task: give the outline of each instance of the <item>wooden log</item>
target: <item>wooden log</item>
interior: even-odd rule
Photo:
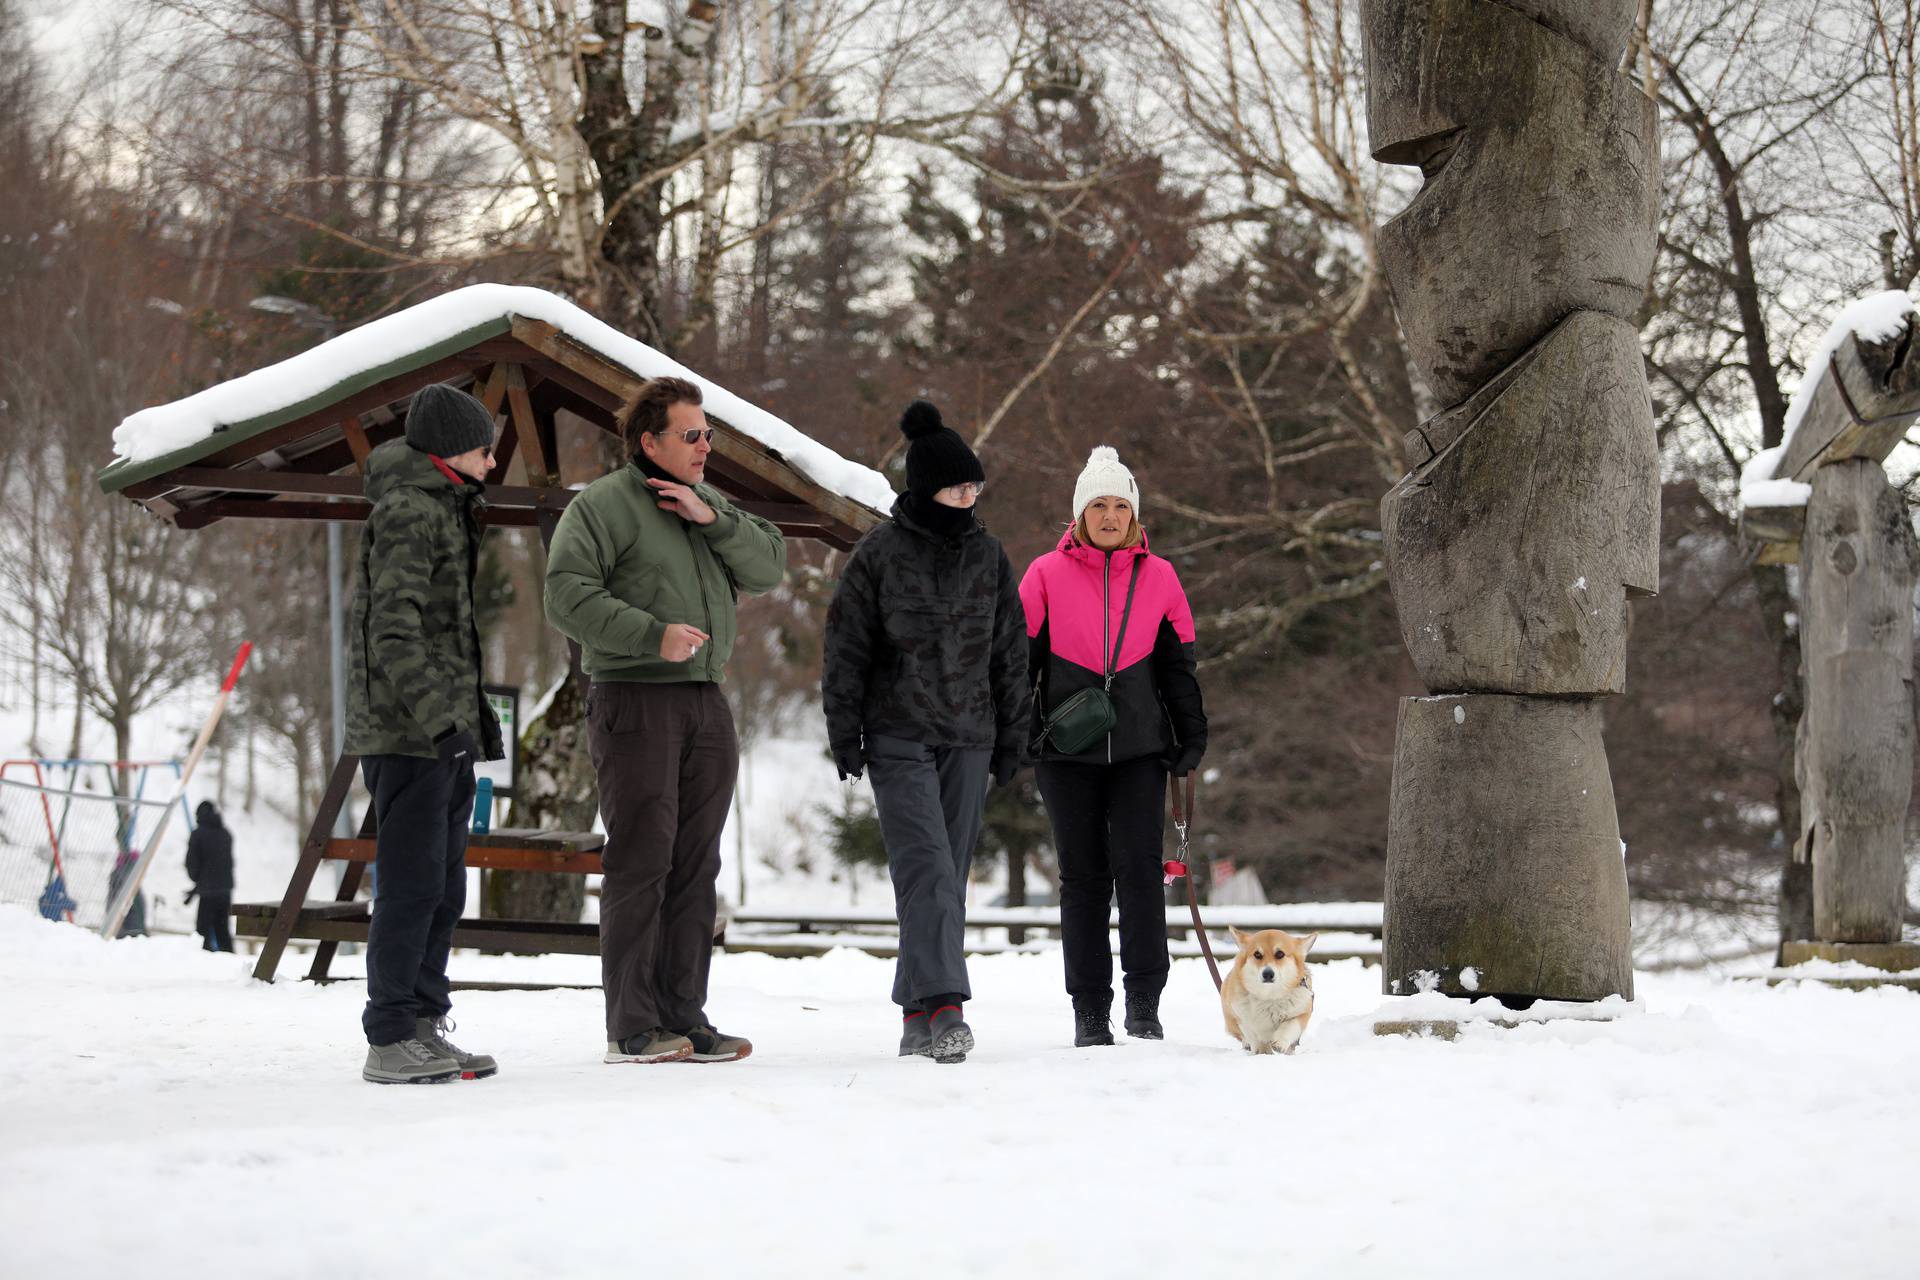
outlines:
[[[1582,1000],[1633,995],[1626,878],[1597,701],[1490,695],[1408,698],[1401,702],[1390,809],[1383,939],[1383,990],[1390,995],[1431,989],[1457,995]]]
[[[1830,942],[1897,942],[1901,936],[1905,903],[1904,871],[1905,817],[1911,795],[1914,725],[1912,604],[1918,551],[1902,497],[1888,482],[1877,460],[1856,457],[1815,471],[1802,556],[1803,648],[1807,701],[1801,724],[1797,769],[1802,779],[1804,824],[1797,852],[1813,861],[1815,937]]]
[[[1395,486],[1381,503],[1389,569],[1404,639],[1426,686],[1436,692],[1504,692],[1563,695],[1615,694],[1625,687],[1629,597],[1658,590],[1658,451],[1637,336],[1630,324],[1596,312],[1580,312],[1568,318],[1477,397],[1423,425],[1420,436],[1440,449]]]
[[[1762,563],[1799,563],[1799,547],[1806,530],[1806,507],[1802,505],[1779,506],[1743,506],[1740,515],[1740,535],[1742,542],[1758,556],[1766,556],[1774,547],[1791,548],[1791,558],[1787,560],[1763,560]]]
[[[1570,312],[1591,310],[1630,320],[1640,305],[1655,249],[1659,167],[1654,105],[1616,62],[1507,4],[1476,0],[1366,0],[1363,9],[1371,153],[1381,162],[1421,165],[1427,183],[1406,209],[1379,229],[1380,253],[1410,352],[1443,404],[1457,404],[1486,383]],[[1618,0],[1608,0],[1591,19],[1591,31],[1604,34],[1618,24]],[[1531,10],[1572,15],[1577,5],[1535,3]],[[1569,28],[1588,32],[1585,19]]]
[[[1788,447],[1775,468],[1775,477],[1811,482],[1815,468],[1857,457],[1882,462],[1920,417],[1920,326],[1911,321],[1898,333],[1878,343],[1860,342],[1857,336],[1845,339],[1824,368],[1807,372],[1818,380]]]

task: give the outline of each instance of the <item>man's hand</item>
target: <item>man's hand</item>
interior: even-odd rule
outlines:
[[[661,509],[677,515],[696,525],[709,525],[717,518],[717,514],[695,494],[691,487],[681,483],[648,477],[646,483],[656,491]]]
[[[700,647],[711,638],[708,634],[688,624],[675,623],[667,625],[660,646],[660,656],[667,661],[676,663],[690,661],[697,653]]]

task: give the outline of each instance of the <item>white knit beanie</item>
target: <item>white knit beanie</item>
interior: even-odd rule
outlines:
[[[1094,448],[1076,483],[1071,521],[1077,521],[1094,499],[1104,496],[1125,498],[1133,507],[1135,518],[1139,519],[1141,507],[1138,488],[1132,473],[1120,460],[1114,447],[1102,445]]]

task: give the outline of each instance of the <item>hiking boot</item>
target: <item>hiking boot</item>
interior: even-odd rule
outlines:
[[[369,1047],[363,1074],[364,1081],[385,1084],[436,1083],[455,1079],[460,1073],[459,1064],[451,1058],[440,1055],[414,1037],[389,1044]]]
[[[1094,997],[1075,997],[1073,1003],[1076,1047],[1110,1046],[1115,1043],[1109,1021],[1111,995],[1103,999]]]
[[[497,1062],[490,1055],[469,1053],[445,1040],[445,1033],[456,1028],[451,1018],[442,1017],[436,1019],[416,1018],[416,1038],[437,1056],[453,1060],[459,1066],[460,1079],[477,1079],[489,1077],[498,1072]]]
[[[946,1064],[962,1062],[975,1046],[973,1033],[963,1018],[960,1005],[948,1004],[933,1011],[928,1020],[929,1054],[936,1062]]]
[[[603,1062],[610,1064],[631,1063],[645,1064],[685,1060],[694,1053],[694,1045],[686,1037],[672,1033],[660,1028],[653,1028],[627,1037],[618,1041],[609,1041]]]
[[[929,1015],[923,1010],[914,1010],[904,1014],[902,1035],[898,1056],[931,1056],[932,1040]]]
[[[1126,1014],[1124,1023],[1126,1034],[1133,1038],[1156,1040],[1164,1039],[1164,1031],[1158,1016],[1159,992],[1127,992],[1125,1004]]]
[[[678,1034],[691,1043],[692,1050],[685,1060],[698,1063],[734,1061],[748,1057],[752,1051],[751,1042],[744,1037],[728,1035],[720,1032],[710,1025],[702,1025],[682,1030]]]

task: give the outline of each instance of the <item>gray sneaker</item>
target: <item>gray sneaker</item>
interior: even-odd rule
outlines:
[[[416,1018],[416,1038],[437,1056],[452,1059],[458,1065],[461,1079],[478,1079],[490,1077],[498,1072],[497,1062],[490,1055],[470,1053],[450,1043],[444,1035],[456,1028],[451,1018],[442,1017],[437,1019]]]
[[[384,1084],[436,1083],[455,1079],[460,1073],[459,1064],[451,1058],[440,1056],[415,1037],[385,1045],[370,1046],[363,1072],[363,1080]]]
[[[904,1015],[902,1036],[898,1056],[931,1056],[932,1043],[929,1015],[923,1010],[914,1010]]]
[[[626,1037],[619,1041],[609,1041],[603,1061],[608,1064],[629,1063],[652,1063],[681,1061],[694,1055],[694,1045],[686,1037],[672,1033],[660,1028],[655,1028]]]
[[[698,1063],[708,1063],[734,1061],[748,1057],[752,1051],[752,1044],[747,1038],[720,1032],[710,1025],[699,1025],[677,1033],[691,1044],[692,1050],[686,1060]]]
[[[946,1005],[933,1012],[929,1020],[930,1055],[937,1063],[950,1064],[962,1062],[975,1046],[974,1036],[962,1016],[962,1011],[959,1005]]]

